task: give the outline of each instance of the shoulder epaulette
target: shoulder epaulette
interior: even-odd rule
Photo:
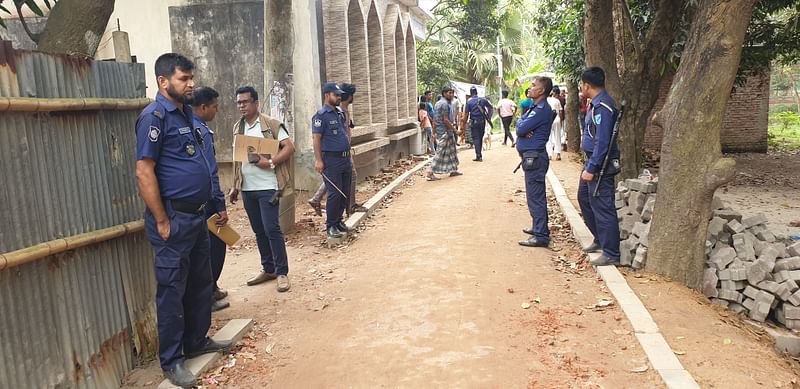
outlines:
[[[153,115],[159,118],[159,119],[163,119],[163,113],[156,109],[157,110],[152,111]]]
[[[614,109],[604,102],[600,102],[599,105],[604,107],[609,110],[612,114],[615,113],[615,109]]]

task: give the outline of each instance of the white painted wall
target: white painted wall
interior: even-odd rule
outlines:
[[[147,86],[147,97],[154,97],[157,90],[156,81],[153,68],[155,60],[162,54],[171,51],[171,38],[169,20],[168,7],[187,4],[189,0],[117,0],[105,33],[101,39],[101,43],[95,56],[96,59],[113,59],[114,55],[111,32],[116,30],[118,18],[121,29],[129,33],[129,37],[132,56],[136,56],[138,63],[144,63]]]

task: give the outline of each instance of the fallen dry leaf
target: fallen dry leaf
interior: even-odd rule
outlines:
[[[649,368],[650,367],[646,364],[641,366],[640,366],[630,370],[631,372],[638,373],[642,373],[646,372]]]
[[[525,302],[521,304],[521,307],[524,309],[529,309],[531,306],[531,304],[527,302]]]

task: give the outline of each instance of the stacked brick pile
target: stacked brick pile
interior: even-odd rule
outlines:
[[[716,196],[712,204],[712,218],[709,223],[706,245],[707,265],[704,275],[701,291],[716,304],[723,305],[736,312],[745,314],[755,321],[764,321],[771,313],[779,322],[792,329],[800,329],[800,242],[796,243],[782,241],[766,228],[767,218],[761,214],[746,218],[726,205]],[[630,179],[618,185],[616,196],[616,206],[620,223],[621,245],[621,263],[638,269],[644,266],[647,254],[649,229],[655,203],[657,182],[640,179]]]

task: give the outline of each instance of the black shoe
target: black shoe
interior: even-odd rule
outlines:
[[[229,307],[230,303],[226,301],[214,301],[212,304],[212,309],[211,307],[212,312],[220,311],[221,310]]]
[[[621,264],[620,263],[619,259],[612,259],[608,257],[604,254],[602,254],[597,258],[595,259],[590,261],[590,264],[594,266],[604,266],[609,265],[614,266],[618,266]]]
[[[190,359],[204,354],[216,352],[224,352],[230,349],[233,343],[229,341],[219,342],[214,340],[210,338],[206,338],[206,342],[204,346],[197,350],[193,351],[188,351],[184,352],[184,356],[188,359]]]
[[[602,248],[599,243],[595,242],[592,243],[592,244],[582,249],[583,252],[587,253],[600,251]]]
[[[223,299],[228,296],[228,292],[222,289],[217,288],[217,289],[214,290],[213,297],[215,301],[218,301]]]
[[[482,158],[476,158],[471,161],[482,162],[483,162]]]
[[[523,231],[522,232],[529,235],[534,235],[534,233],[533,228],[525,228],[521,230]]]
[[[196,378],[189,369],[185,367],[183,362],[178,362],[172,369],[163,371],[164,377],[170,381],[174,385],[183,388],[189,388],[193,387],[196,382]]]
[[[344,235],[340,232],[336,226],[332,226],[327,229],[327,236],[330,238],[340,238]]]
[[[451,177],[463,175],[463,173],[456,171],[454,171],[449,174]]]
[[[518,243],[523,246],[532,247],[548,247],[550,242],[546,242],[542,240],[540,240],[535,237],[528,238],[530,239],[519,241]]]
[[[340,222],[335,226],[340,232],[344,233],[348,233],[352,232],[352,229],[346,226],[344,222]]]
[[[364,212],[368,212],[369,210],[365,207],[362,205],[356,204],[353,208],[351,213]]]

